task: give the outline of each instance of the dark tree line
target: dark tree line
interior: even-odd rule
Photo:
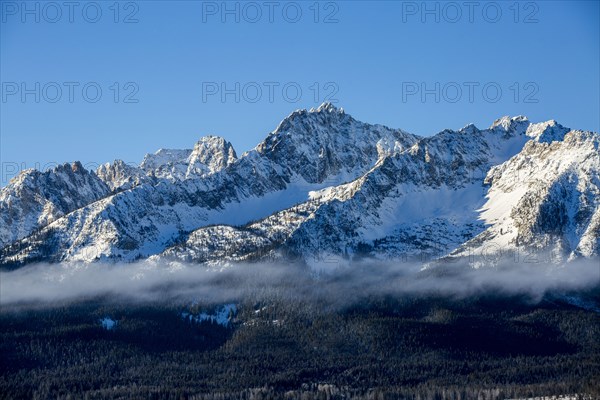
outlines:
[[[358,306],[328,309],[321,304],[281,299],[278,295],[266,295],[259,299],[238,302],[238,311],[226,327],[210,321],[199,322],[181,318],[181,312],[212,312],[211,306],[177,304],[119,305],[98,301],[49,309],[3,309],[0,313],[0,398],[55,399],[314,399],[405,399],[418,400],[451,399],[457,400],[523,398],[555,394],[585,394],[590,398],[600,398],[600,314],[552,301],[533,306],[516,298],[483,298],[455,301],[441,298],[375,298]],[[107,315],[119,322],[113,330],[103,329],[99,320]]]

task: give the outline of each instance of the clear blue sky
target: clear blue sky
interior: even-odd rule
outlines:
[[[1,132],[2,186],[16,163],[25,166],[79,160],[86,164],[101,163],[118,158],[134,163],[159,148],[189,148],[204,134],[220,135],[231,141],[239,154],[252,148],[293,109],[315,107],[335,90],[334,102],[360,120],[387,125],[427,136],[446,128],[457,129],[471,122],[486,128],[498,116],[523,114],[535,121],[554,119],[571,128],[599,131],[599,26],[600,14],[598,2],[549,1],[527,2],[479,2],[471,10],[461,1],[453,3],[420,2],[319,2],[273,2],[273,8],[261,1],[252,4],[228,2],[229,15],[220,2],[182,1],[119,2],[80,2],[71,10],[62,3],[12,2],[2,0],[1,42]],[[239,103],[233,93],[220,97],[221,83],[234,92],[238,82]],[[94,103],[96,87],[102,89],[102,97]],[[431,92],[421,99],[422,84]],[[297,102],[293,101],[298,87],[303,91]],[[495,101],[498,86],[503,94]],[[115,103],[116,81],[120,90]],[[22,88],[32,91],[23,97]],[[271,84],[273,99],[268,98]]]

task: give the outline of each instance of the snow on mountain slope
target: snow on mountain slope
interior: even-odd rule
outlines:
[[[562,141],[566,135],[571,129],[564,127],[553,120],[550,120],[545,122],[534,124],[532,124],[527,128],[526,135],[534,139],[538,142],[546,143],[550,143],[554,141]]]
[[[151,259],[183,262],[206,263],[219,263],[233,261],[263,260],[267,257],[271,257],[299,226],[314,215],[314,211],[321,205],[318,201],[308,201],[303,203],[275,213],[264,219],[239,227],[224,225],[217,225],[201,228],[191,233],[186,240],[167,249],[163,253],[151,257]]]
[[[120,160],[104,164],[97,169],[96,174],[114,191],[120,191],[130,189],[143,183],[156,184],[157,179],[163,179],[174,181],[203,177],[221,170],[234,163],[237,157],[232,145],[222,138],[214,136],[204,136],[196,143],[193,149],[177,150],[161,149],[153,154],[147,154],[139,166],[129,165]]]
[[[236,152],[231,144],[220,137],[212,136],[206,136],[197,142],[193,150],[188,159],[188,168],[186,172],[186,177],[197,175],[202,176],[219,171],[234,163],[237,158]]]
[[[121,160],[116,160],[112,163],[107,163],[100,166],[96,171],[97,176],[109,186],[113,192],[126,190],[144,183],[152,183],[152,177],[146,175],[144,171],[136,166],[129,165]]]
[[[255,148],[258,154],[283,168],[296,172],[305,181],[311,183],[321,183],[327,179],[331,184],[349,181],[365,173],[379,159],[387,155],[399,152],[413,145],[420,138],[400,130],[393,130],[381,125],[370,125],[357,121],[340,109],[336,108],[329,103],[325,103],[316,110],[297,110],[281,122],[275,131],[268,135],[266,139]]]
[[[299,257],[309,262],[338,261],[340,256],[350,258],[365,255],[384,258],[417,258],[424,260],[440,257],[484,230],[484,221],[480,220],[478,211],[484,203],[487,189],[483,180],[492,164],[505,160],[517,153],[528,140],[545,140],[549,137],[560,138],[569,130],[553,122],[532,125],[525,117],[505,118],[496,121],[489,130],[480,131],[471,124],[457,132],[446,130],[433,137],[420,139],[407,150],[385,155],[369,172],[352,182],[309,192],[310,201],[289,210],[285,210],[253,224],[238,228],[219,226],[203,228],[191,234],[187,241],[165,251],[160,257],[184,261],[213,262],[275,256],[279,255]],[[274,231],[281,233],[276,239],[268,234]]]
[[[314,216],[293,233],[287,244],[296,253],[315,255],[322,254],[321,260],[331,256],[369,256],[387,258],[420,258],[439,257],[483,230],[483,224],[477,221],[477,209],[482,205],[485,192],[482,180],[491,165],[516,153],[529,138],[525,134],[529,124],[524,118],[506,119],[506,124],[482,131],[470,125],[456,132],[447,130],[432,137],[423,138],[406,151],[387,157],[368,173],[353,183],[354,188],[342,187],[312,195],[327,200],[316,212]]]
[[[222,138],[205,136],[191,150],[162,150],[147,156],[139,168],[118,161],[101,166],[96,174],[82,170],[81,165],[65,166],[51,174],[29,171],[2,191],[0,205],[3,209],[0,235],[7,245],[0,251],[0,266],[14,267],[37,261],[131,261],[141,258],[214,264],[233,261],[292,257],[313,265],[367,257],[427,261],[447,256],[464,257],[494,249],[542,249],[552,251],[559,258],[598,257],[600,235],[598,133],[571,131],[552,120],[534,125],[523,116],[498,118],[489,129],[480,130],[471,124],[457,131],[446,130],[425,139],[399,130],[363,123],[327,103],[315,110],[298,110],[289,115],[256,148],[237,158],[232,146]]]
[[[196,177],[201,177],[221,170],[234,163],[237,157],[232,145],[221,137],[211,136],[204,136],[195,145],[193,149],[179,150],[160,149],[156,153],[146,155],[144,159],[140,165],[140,169],[150,176],[172,180],[181,180]]]
[[[481,212],[481,218],[488,226],[486,230],[451,253],[453,257],[484,257],[506,253],[515,256],[517,249],[521,249],[520,258],[529,257],[543,250],[550,256],[559,261],[564,257],[574,258],[578,256],[595,257],[600,256],[600,153],[599,149],[600,135],[590,132],[572,131],[562,137],[562,141],[530,141],[520,153],[506,162],[490,170],[485,182],[491,185]]]
[[[141,169],[155,172],[157,180],[135,186],[77,210],[47,226],[35,235],[6,249],[3,253],[4,263],[25,263],[45,252],[48,260],[58,261],[77,259],[92,261],[98,259],[118,259],[131,260],[156,254],[194,230],[215,223],[241,225],[255,219],[259,219],[308,199],[309,192],[332,184],[336,185],[359,177],[371,168],[382,156],[402,150],[416,142],[417,138],[402,131],[361,123],[328,103],[315,110],[293,112],[255,149],[235,160],[235,152],[222,142],[210,140],[223,150],[221,155],[205,157],[204,146],[197,146],[191,153],[183,152],[160,151],[142,164]],[[192,159],[208,163],[208,168],[228,167],[207,175],[179,180],[184,169],[188,170],[194,151],[198,157]]]
[[[180,176],[184,175],[187,169],[187,160],[193,151],[190,149],[160,149],[153,154],[147,154],[140,165],[141,169],[148,173],[154,172],[155,175],[160,176],[164,175],[169,176],[172,174],[176,176]]]
[[[235,161],[236,156],[231,144],[220,138],[209,136],[200,139],[193,150],[159,150],[155,155],[147,155],[141,167],[129,165],[120,160],[100,166],[95,173],[86,171],[78,162],[71,166],[66,164],[44,173],[33,170],[25,171],[17,177],[0,192],[0,207],[2,211],[0,223],[0,248],[25,237],[62,216],[111,195],[144,184],[157,185],[158,177],[173,180],[204,176],[224,168]],[[180,163],[185,163],[185,174],[176,174]],[[99,254],[97,250],[85,252],[87,254]],[[87,216],[96,214],[92,213],[83,213]],[[184,156],[183,160],[177,159]]]
[[[72,211],[87,205],[110,194],[110,188],[94,173],[84,169],[80,162],[69,164],[60,165],[50,170],[43,172],[31,169],[24,171],[10,181],[8,185],[0,190],[0,247],[25,237],[40,228]]]

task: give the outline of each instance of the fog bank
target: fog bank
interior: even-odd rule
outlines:
[[[299,301],[315,300],[334,306],[346,306],[373,296],[432,295],[459,298],[484,294],[525,295],[536,301],[549,291],[572,291],[586,290],[600,286],[600,263],[595,260],[570,263],[561,267],[532,264],[518,264],[476,269],[457,264],[421,271],[420,265],[367,261],[333,269],[319,274],[298,265],[269,263],[236,264],[220,269],[210,269],[199,265],[185,264],[169,265],[146,261],[132,264],[38,264],[13,271],[0,273],[0,304],[4,306],[20,304],[50,305],[54,303],[87,300],[102,296],[111,300],[145,302],[191,300],[215,303],[239,300],[243,298],[268,294]]]

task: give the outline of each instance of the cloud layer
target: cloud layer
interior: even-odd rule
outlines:
[[[237,264],[221,269],[208,269],[202,266],[180,264],[176,266],[145,262],[118,265],[38,264],[13,271],[0,273],[0,305],[5,306],[23,304],[41,306],[103,297],[110,300],[143,302],[191,300],[213,303],[232,301],[269,294],[292,300],[307,301],[313,300],[334,306],[349,305],[373,296],[438,295],[459,298],[489,293],[529,296],[533,301],[539,300],[547,291],[578,291],[600,286],[600,263],[588,260],[561,267],[532,264],[503,265],[492,268],[474,269],[457,264],[421,271],[418,265],[399,263],[364,262],[338,268],[318,274],[295,264]]]

